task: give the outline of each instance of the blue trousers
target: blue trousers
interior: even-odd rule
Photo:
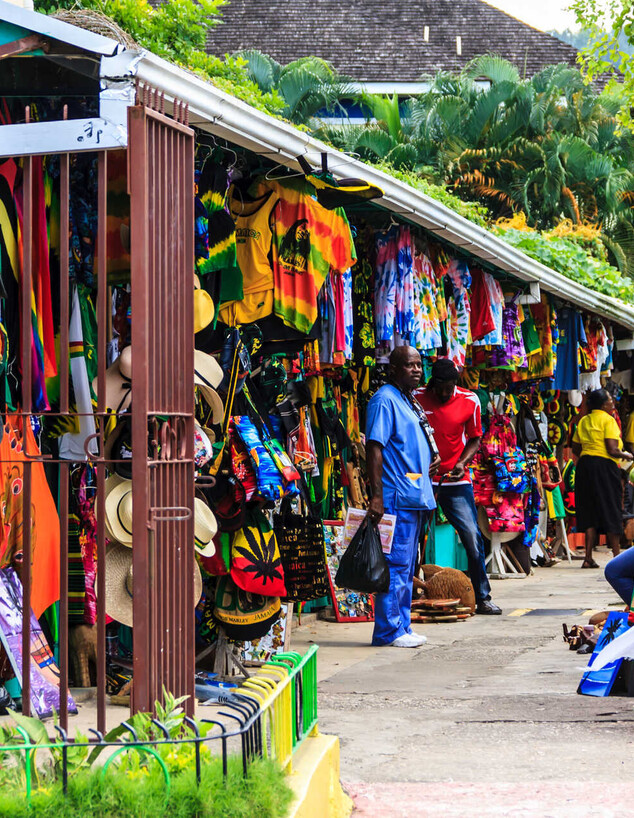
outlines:
[[[608,562],[605,569],[605,578],[621,598],[625,604],[630,605],[634,591],[634,547],[630,547]]]
[[[411,633],[411,617],[412,585],[417,559],[419,541],[422,527],[430,512],[421,510],[393,510],[386,508],[386,513],[396,514],[397,518],[391,553],[385,555],[390,571],[390,587],[388,592],[376,594],[374,604],[375,620],[372,645],[387,645],[406,633]]]
[[[438,504],[449,522],[456,530],[465,549],[468,561],[468,570],[475,594],[478,603],[489,598],[491,589],[486,571],[484,547],[483,539],[478,524],[472,484],[457,485],[445,484],[440,487],[437,494]]]

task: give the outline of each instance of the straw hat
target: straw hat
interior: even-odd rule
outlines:
[[[107,551],[105,561],[105,609],[108,616],[124,625],[133,627],[133,577],[132,572],[133,558],[131,550],[120,544],[115,544]],[[202,578],[198,565],[194,561],[194,604],[197,604],[202,594]]]
[[[216,549],[213,539],[216,535],[218,530],[218,525],[215,517],[213,513],[203,500],[196,498],[194,500],[194,538],[196,553],[203,557],[210,557],[215,554]]]
[[[215,390],[209,387],[199,386],[200,392],[212,411],[212,424],[218,424],[222,422],[224,415],[224,405],[221,398]]]
[[[113,475],[106,481],[105,502],[105,520],[107,528],[115,540],[126,546],[132,546],[133,509],[132,492],[132,482]]]
[[[128,408],[131,401],[131,347],[127,346],[121,353],[119,357],[105,372],[105,404],[107,408],[113,409],[118,413]],[[93,390],[98,394],[98,376],[92,382]]]
[[[210,388],[215,390],[219,386],[223,379],[224,375],[223,371],[216,359],[212,356],[199,350],[194,350],[194,366],[195,370],[194,383],[201,387]]]
[[[194,294],[194,333],[197,333],[212,323],[215,313],[214,303],[212,297],[206,290],[200,289],[195,289]]]

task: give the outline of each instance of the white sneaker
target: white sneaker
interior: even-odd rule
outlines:
[[[405,648],[416,648],[421,646],[427,642],[427,638],[424,636],[411,633],[406,633],[394,640],[390,645],[394,647]]]

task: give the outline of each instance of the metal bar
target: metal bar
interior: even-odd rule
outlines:
[[[108,313],[107,256],[107,153],[103,151],[98,154],[98,171],[97,278],[98,370],[97,380],[98,402],[98,412],[105,413],[105,383]],[[102,732],[106,731],[106,664],[105,559],[106,555],[105,530],[105,468],[103,463],[98,463],[97,468],[97,594],[97,714],[98,730]],[[102,433],[105,420],[105,415],[101,415],[99,420]]]
[[[60,485],[59,490],[60,506],[59,510],[60,522],[60,592],[59,615],[59,659],[60,681],[60,725],[63,730],[68,730],[68,690],[69,686],[68,669],[68,577],[68,526],[69,504],[69,463],[60,465],[59,472]]]
[[[34,203],[33,190],[34,160],[30,156],[25,158],[23,168],[23,245],[22,274],[20,283],[21,315],[21,342],[22,406],[21,427],[23,447],[26,440],[26,427],[31,409],[32,383],[31,361],[32,341],[31,306],[33,246],[34,238]],[[23,588],[22,611],[22,711],[27,717],[31,712],[30,692],[31,644],[31,561],[32,557],[31,540],[31,460],[26,460],[23,466],[23,488],[22,499],[23,509],[22,564],[21,579]],[[31,118],[28,107],[25,112],[27,121]]]
[[[132,712],[151,710],[153,703],[150,699],[151,660],[150,623],[147,603],[149,586],[148,560],[149,556],[147,436],[148,410],[148,365],[148,309],[150,305],[150,289],[154,284],[148,278],[148,240],[147,229],[149,209],[148,182],[148,166],[154,158],[148,155],[147,124],[149,113],[142,105],[128,108],[130,217],[131,229],[131,297],[132,381],[133,385],[132,412],[132,478],[134,486],[133,547],[133,596],[134,640]]]

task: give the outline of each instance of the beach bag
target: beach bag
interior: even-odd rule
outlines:
[[[383,552],[378,527],[371,523],[367,514],[341,558],[335,579],[335,583],[337,587],[365,593],[385,593],[389,590],[390,580],[389,568]]]
[[[266,597],[244,591],[237,586],[229,575],[219,578],[216,592],[213,616],[220,624],[229,638],[236,641],[250,641],[265,636],[279,617],[281,609],[281,602],[279,597]]]
[[[515,449],[517,446],[517,438],[511,422],[507,416],[498,414],[491,414],[488,427],[482,439],[481,448],[482,453],[487,457],[491,458],[498,457],[503,457],[505,453]]]
[[[557,459],[549,446],[547,456],[540,456],[539,461],[541,485],[546,490],[551,491],[561,484],[562,480],[562,474]]]
[[[286,597],[286,590],[282,562],[276,536],[265,515],[260,511],[251,511],[246,514],[246,525],[234,534],[231,551],[231,575],[236,584],[245,591],[266,596]]]
[[[292,513],[285,501],[279,513],[274,515],[273,526],[280,551],[286,588],[286,600],[296,602],[303,602],[328,596],[330,592],[326,559],[323,523],[321,519],[315,516]]]
[[[262,441],[256,427],[247,415],[233,416],[233,427],[247,449],[257,480],[258,493],[266,503],[274,503],[285,495],[285,487],[281,473]]]
[[[502,456],[497,456],[492,458],[494,466],[496,485],[499,492],[513,492],[521,494],[527,493],[530,489],[530,476],[526,461],[525,455],[519,447],[515,447],[510,451],[505,452]]]

